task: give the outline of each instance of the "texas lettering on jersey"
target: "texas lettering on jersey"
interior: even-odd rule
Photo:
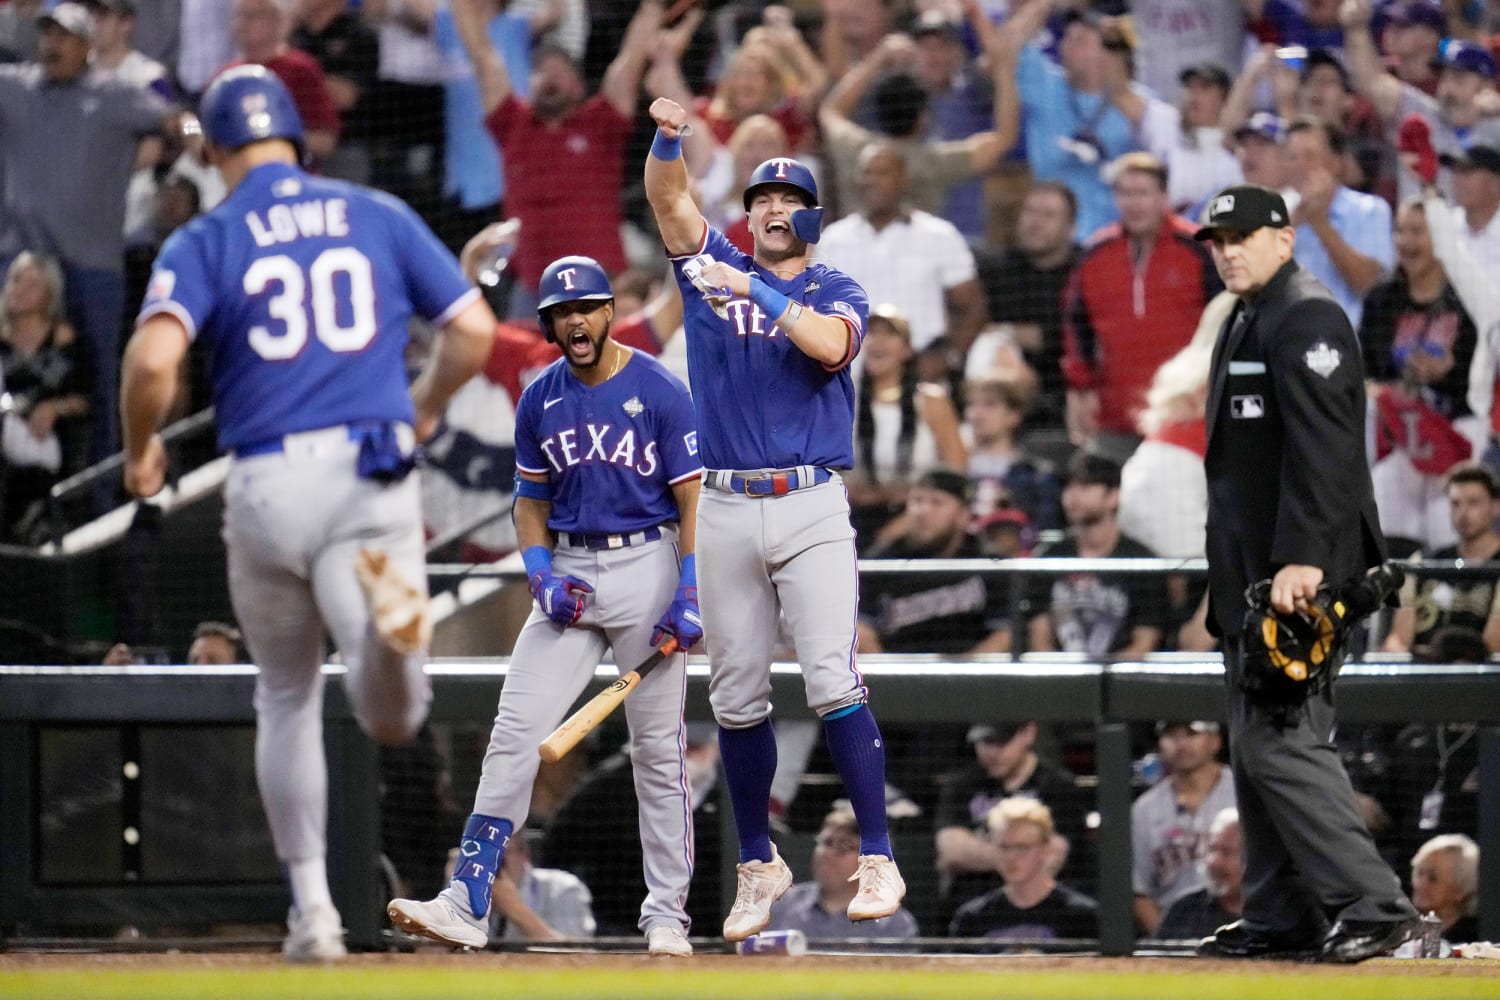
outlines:
[[[637,531],[680,518],[672,486],[701,475],[693,408],[687,389],[653,358],[636,351],[618,373],[597,386],[587,386],[572,374],[565,360],[554,362],[523,392],[517,412],[516,467],[519,472],[547,476],[554,490],[547,525],[555,531],[613,534]]]
[[[755,264],[753,258],[735,247],[720,231],[706,224],[703,242],[695,253],[672,259],[683,301],[689,372],[694,389],[705,466],[716,469],[784,468],[804,464],[834,468],[853,467],[853,382],[848,366],[862,346],[868,309],[866,293],[849,275],[815,261],[793,278],[784,280]],[[722,319],[692,279],[693,262],[704,255],[761,277],[766,283],[813,312],[842,318],[850,330],[849,350],[842,363],[829,369],[803,352],[751,300],[732,299],[722,305]]]
[[[587,423],[582,426],[588,439],[587,450],[582,450],[579,429],[571,427],[560,429],[553,435],[541,441],[540,446],[554,470],[559,473],[584,462],[605,462],[629,468],[640,476],[649,478],[655,474],[659,467],[656,442],[648,441],[642,445],[637,442],[635,428],[629,426],[619,427],[608,424]]]

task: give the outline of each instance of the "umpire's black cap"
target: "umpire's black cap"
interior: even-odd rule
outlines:
[[[1215,231],[1226,230],[1249,233],[1261,228],[1282,228],[1291,224],[1284,199],[1278,192],[1260,185],[1236,185],[1223,190],[1210,201],[1204,213],[1203,226],[1194,236],[1195,240],[1206,241],[1212,238]]]

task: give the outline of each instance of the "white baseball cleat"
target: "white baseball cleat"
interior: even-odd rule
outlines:
[[[399,652],[409,655],[427,647],[431,640],[433,629],[427,597],[407,581],[385,552],[371,548],[362,548],[356,559],[355,568],[375,629],[385,643]]]
[[[282,952],[287,961],[297,963],[333,962],[345,958],[347,953],[343,938],[345,933],[339,913],[330,904],[320,904],[303,911],[294,906],[289,912],[287,922],[289,932],[283,944]]]
[[[859,889],[847,909],[848,918],[852,921],[877,919],[890,916],[897,912],[906,891],[906,886],[893,860],[883,855],[860,855],[857,872],[848,881],[859,881]]]
[[[659,925],[651,928],[647,933],[648,953],[652,956],[685,957],[693,954],[693,949],[681,927],[670,925]]]
[[[723,936],[728,941],[737,942],[761,931],[769,923],[771,906],[792,886],[793,878],[790,869],[782,860],[773,843],[771,862],[753,861],[737,864],[737,891],[735,901],[724,923]]]
[[[483,949],[488,941],[488,920],[472,916],[466,900],[454,900],[450,887],[430,901],[395,899],[387,905],[387,915],[394,925],[411,934],[422,936],[457,947]]]

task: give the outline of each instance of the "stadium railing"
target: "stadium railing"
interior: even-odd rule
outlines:
[[[179,810],[220,821],[254,814],[248,743],[254,675],[251,667],[0,667],[0,868],[0,934],[28,928],[278,921],[288,901],[279,878],[240,879],[192,853],[216,833],[208,825],[176,831],[169,880],[126,876],[125,870],[152,849],[155,831],[142,824],[143,790],[176,756],[229,738],[241,741],[243,769],[197,791],[205,801],[176,804]],[[1131,724],[1170,718],[1223,719],[1223,675],[1215,657],[1171,657],[1101,666],[1049,656],[1017,662],[1001,655],[963,663],[936,656],[870,656],[860,658],[883,724],[1024,720],[1089,720],[1095,731],[1099,833],[1100,951],[1127,955],[1135,945],[1130,909]],[[1500,665],[1442,666],[1365,662],[1346,667],[1339,688],[1341,720],[1346,725],[1463,719],[1479,722],[1479,843],[1500,844]],[[325,706],[330,779],[329,870],[353,946],[376,947],[382,943],[377,749],[357,729],[339,684],[329,684]],[[507,669],[501,660],[433,662],[433,721],[487,724]],[[1481,857],[1481,932],[1486,939],[1500,938],[1500,851],[1488,850]],[[810,718],[797,665],[779,662],[773,669],[773,698],[779,718]],[[696,657],[689,666],[688,719],[708,721],[707,663]],[[78,874],[69,856],[92,850],[104,851],[122,868],[106,879]],[[67,740],[89,731],[118,741],[118,750],[102,755]],[[589,695],[612,680],[613,667],[599,668]],[[720,873],[731,896],[734,869]],[[47,788],[71,790],[71,798],[47,795]],[[324,675],[336,680],[343,668],[329,664]],[[142,755],[146,745],[156,747],[155,762]],[[722,837],[732,837],[726,809]]]

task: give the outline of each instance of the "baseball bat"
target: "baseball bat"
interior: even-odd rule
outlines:
[[[564,721],[546,737],[539,746],[540,758],[547,763],[556,763],[615,710],[646,675],[667,657],[678,650],[676,637],[668,637],[646,660],[611,684]]]

